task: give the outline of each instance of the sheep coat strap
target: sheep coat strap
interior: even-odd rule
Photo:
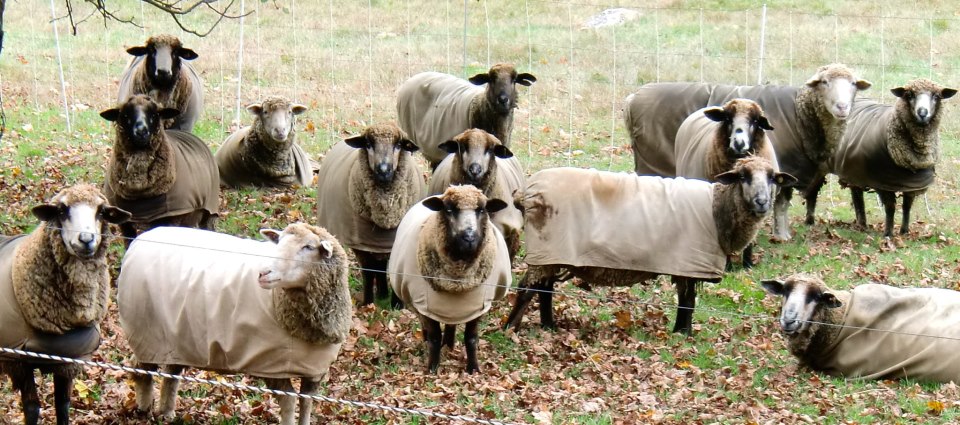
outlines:
[[[430,161],[440,161],[448,154],[437,146],[450,139],[472,126],[469,120],[470,105],[475,96],[483,96],[486,86],[477,86],[466,80],[442,73],[434,72],[425,72],[413,76],[399,87],[397,93],[399,125],[415,144],[420,148],[423,155]]]
[[[522,229],[523,223],[523,214],[512,204],[513,192],[522,189],[525,183],[525,175],[519,161],[514,157],[508,158],[494,158],[497,163],[495,181],[497,182],[486,195],[488,199],[499,199],[508,203],[508,207],[492,215],[491,220],[502,233],[507,229]],[[429,184],[429,195],[441,195],[450,185],[451,169],[454,155],[448,155],[438,166],[434,172]]]
[[[856,187],[899,192],[925,189],[933,185],[936,175],[934,167],[915,171],[899,166],[894,162],[887,148],[888,132],[886,123],[896,119],[895,108],[891,105],[886,105],[865,99],[857,99],[853,106],[844,137],[833,158],[833,170],[843,183]]]
[[[340,344],[315,344],[291,337],[273,317],[273,292],[258,286],[258,273],[273,252],[267,242],[260,242],[202,230],[173,227],[162,227],[144,233],[137,238],[124,256],[118,283],[117,299],[121,326],[138,361],[151,364],[176,364],[226,372],[245,372],[266,378],[323,377],[339,353]]]
[[[169,94],[154,90],[144,93],[136,93],[135,82],[136,74],[133,70],[145,60],[147,55],[134,57],[128,65],[121,78],[117,103],[124,103],[128,97],[134,94],[146,94],[165,107],[171,107],[180,110],[180,114],[173,119],[173,124],[167,129],[173,129],[191,132],[195,123],[202,113],[203,103],[203,81],[193,66],[186,61],[181,61],[181,73],[189,78],[193,88],[188,97],[182,104],[174,104]]]
[[[496,257],[493,262],[493,268],[486,280],[473,288],[460,293],[453,293],[435,290],[420,270],[417,257],[419,239],[423,228],[428,219],[437,213],[418,203],[405,215],[398,228],[396,243],[388,264],[388,275],[393,290],[410,310],[444,324],[462,324],[478,318],[489,310],[493,301],[503,298],[512,283],[511,264],[507,247],[503,237],[494,225],[490,227],[486,237],[495,236]],[[428,276],[442,278],[446,276]]]
[[[553,168],[538,172],[530,177],[520,199],[526,220],[524,229],[527,251],[526,262],[531,265],[548,265],[555,264],[579,267],[595,267],[650,272],[719,281],[723,275],[727,257],[718,244],[718,233],[713,215],[713,184],[700,180],[680,178],[666,178],[572,168]]]
[[[955,361],[960,345],[960,292],[936,288],[900,288],[879,284],[866,284],[853,288],[843,323],[846,327],[841,330],[835,344],[824,352],[822,369],[830,374],[869,379],[884,379],[905,378],[946,382],[960,382],[960,362]],[[859,327],[900,332],[896,333],[851,328]],[[902,333],[918,334],[927,336],[906,335]]]
[[[713,149],[716,130],[723,124],[712,120],[704,115],[705,108],[701,108],[684,120],[677,132],[675,143],[676,162],[677,166],[675,175],[690,178],[711,181],[715,178],[706,174],[708,152]],[[759,151],[773,166],[775,172],[779,172],[779,164],[772,148],[766,148]],[[760,146],[771,143],[768,141],[753,141],[755,145]],[[763,136],[766,138],[766,131]]]
[[[313,170],[308,155],[298,143],[291,144],[291,153],[295,171],[293,175],[280,177],[262,175],[260,171],[253,169],[247,165],[255,162],[257,158],[244,158],[242,146],[246,142],[245,137],[252,131],[252,127],[248,126],[230,135],[217,151],[215,156],[219,172],[220,179],[226,186],[237,187],[245,185],[264,186],[273,186],[294,183],[304,186],[309,186],[312,182],[312,174]]]
[[[176,159],[176,178],[172,188],[165,194],[147,199],[128,199],[117,196],[110,185],[108,176],[103,187],[103,193],[111,204],[132,213],[134,222],[149,222],[162,218],[180,215],[199,210],[205,210],[215,215],[219,210],[220,177],[212,154],[206,144],[193,134],[176,130],[166,130],[166,136],[173,149]]]

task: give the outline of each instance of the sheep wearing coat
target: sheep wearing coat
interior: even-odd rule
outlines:
[[[925,381],[960,382],[960,364],[954,360],[960,347],[960,317],[960,291],[936,288],[902,288],[874,283],[860,285],[848,291],[831,290],[821,279],[810,275],[798,274],[783,280],[763,280],[762,285],[767,292],[783,300],[778,322],[788,349],[804,366],[835,376],[864,379],[889,379],[906,378]]]
[[[507,147],[502,145],[496,137],[482,130],[476,129],[469,129],[439,146],[450,153],[433,172],[429,184],[429,195],[441,194],[451,185],[472,185],[484,192],[488,199],[511,199],[514,191],[521,189],[524,185],[525,177],[521,164]],[[520,234],[523,223],[522,213],[513,205],[508,205],[505,209],[492,216],[491,220],[504,235],[512,261],[520,247]]]
[[[290,378],[301,378],[300,394],[312,394],[326,376],[352,326],[352,310],[348,284],[348,258],[335,238],[322,228],[295,222],[282,231],[267,229],[260,231],[270,242],[255,241],[197,229],[167,227],[151,230],[138,237],[124,256],[118,283],[118,301],[121,326],[140,367],[151,371],[163,364],[167,373],[180,374],[186,366],[223,372],[240,372],[265,378],[270,388],[293,392]],[[153,405],[153,385],[151,376],[138,374],[135,378],[137,409],[149,412]],[[161,389],[160,410],[165,419],[173,419],[178,380],[164,379]],[[281,424],[294,424],[296,397],[280,396]],[[312,400],[301,397],[299,405],[299,425],[309,425]]]
[[[343,143],[338,143],[326,154],[318,175],[317,190],[317,223],[326,228],[346,246],[352,249],[362,270],[364,286],[363,305],[373,303],[375,297],[384,298],[389,294],[385,269],[393,246],[397,228],[406,211],[425,196],[426,186],[423,174],[412,155],[417,148],[396,125],[389,123],[370,126],[359,135],[345,139]],[[392,306],[399,307],[399,300],[393,295]]]
[[[306,106],[294,103],[280,96],[270,96],[262,102],[249,105],[246,109],[255,116],[253,124],[237,131],[229,136],[215,154],[221,182],[225,186],[237,188],[245,186],[268,186],[287,187],[295,185],[307,186],[312,183],[313,171],[308,155],[296,141],[295,116],[301,114],[307,110]]]
[[[151,36],[143,46],[128,47],[127,52],[134,56],[121,76],[117,102],[123,102],[131,96],[137,94],[149,95],[164,107],[180,110],[180,115],[164,120],[164,128],[192,132],[195,123],[202,113],[203,103],[203,83],[195,69],[188,62],[197,58],[199,54],[188,48],[184,47],[177,37],[167,34]]]
[[[531,86],[537,79],[530,73],[518,73],[512,64],[495,64],[488,72],[475,75],[467,81],[447,74],[432,72],[419,73],[404,82],[397,90],[397,107],[400,127],[406,132],[434,168],[448,155],[438,146],[471,127],[481,129],[494,135],[505,146],[509,147],[513,125],[513,111],[517,106],[517,93],[516,84]]]
[[[400,224],[388,267],[391,286],[408,308],[419,316],[428,350],[428,370],[435,373],[438,367],[441,344],[453,348],[457,324],[465,323],[464,342],[467,358],[466,372],[473,374],[479,370],[476,354],[478,340],[477,331],[479,320],[490,308],[493,301],[503,299],[512,282],[511,265],[506,243],[496,226],[490,225],[490,215],[506,207],[506,202],[498,199],[489,199],[477,188],[467,185],[449,187],[442,196],[431,196],[411,208]],[[440,323],[446,324],[441,335]]]
[[[645,85],[627,98],[624,116],[634,152],[635,170],[638,174],[653,174],[672,177],[676,171],[675,144],[677,131],[681,124],[690,114],[703,107],[722,104],[731,99],[740,98],[752,99],[760,104],[769,121],[777,124],[777,129],[768,135],[776,153],[780,170],[797,178],[796,187],[803,192],[807,202],[807,223],[812,225],[816,199],[815,192],[822,184],[829,169],[829,163],[844,133],[848,116],[857,91],[869,88],[871,83],[856,77],[853,71],[840,63],[822,66],[803,86],[739,86],[696,83],[654,83]],[[789,222],[786,215],[792,196],[793,187],[783,187],[778,191],[774,214],[775,239],[790,240]]]
[[[552,295],[554,284],[577,277],[590,284],[605,286],[628,286],[654,278],[658,275],[670,275],[677,289],[679,302],[674,332],[691,333],[697,283],[704,281],[716,282],[722,279],[728,254],[739,252],[753,240],[761,223],[771,208],[774,185],[790,184],[793,180],[788,174],[775,172],[768,160],[758,157],[747,157],[738,161],[732,170],[716,176],[717,183],[679,177],[667,178],[572,168],[555,168],[543,170],[530,177],[524,190],[516,194],[515,201],[524,213],[527,271],[520,283],[518,296],[505,327],[519,327],[524,312],[535,294],[539,293],[541,325],[553,329]]]
[[[892,238],[897,191],[903,194],[902,218],[900,234],[909,234],[910,213],[914,198],[924,193],[934,182],[936,174],[935,167],[940,155],[939,126],[943,109],[941,101],[955,95],[958,90],[942,87],[928,79],[916,79],[904,86],[890,90],[898,98],[893,106],[866,99],[858,99],[851,113],[847,130],[833,158],[833,170],[839,177],[841,184],[850,187],[858,226],[866,229],[866,218],[863,196],[864,189],[875,189],[884,205],[885,215],[885,236]]]
[[[34,207],[32,213],[43,223],[28,235],[3,239],[0,243],[0,329],[0,347],[16,349],[65,357],[89,359],[100,344],[99,324],[106,316],[110,281],[106,255],[109,232],[108,223],[120,223],[129,218],[130,214],[108,204],[106,199],[95,186],[82,184],[63,189],[47,203]],[[80,365],[41,360],[31,357],[0,354],[0,372],[9,376],[14,388],[20,391],[25,424],[38,424],[40,409],[40,400],[34,378],[34,369],[54,375],[55,410],[58,424],[68,424],[70,399],[74,379],[81,370]]]
[[[146,95],[134,95],[116,108],[108,109],[100,113],[101,117],[114,123],[116,133],[111,157],[106,173],[103,191],[110,203],[133,213],[132,219],[120,225],[127,244],[137,235],[138,230],[162,226],[198,227],[213,230],[219,209],[220,179],[215,160],[205,143],[190,133],[163,129],[160,122],[178,115],[177,109],[163,107]]]

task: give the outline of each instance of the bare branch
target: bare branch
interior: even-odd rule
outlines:
[[[143,3],[148,5],[171,16],[182,31],[201,37],[209,35],[225,18],[236,19],[250,15],[252,11],[242,14],[233,15],[229,13],[230,8],[234,5],[236,0],[231,0],[224,8],[220,9],[212,5],[219,0],[197,0],[183,6],[183,0],[142,0]],[[139,22],[133,17],[124,18],[118,15],[116,9],[112,9],[107,5],[108,0],[82,0],[94,8],[90,16],[78,21],[74,19],[74,0],[64,0],[67,10],[66,19],[68,17],[74,36],[77,32],[77,26],[94,14],[98,14],[103,18],[105,27],[109,21],[132,25],[139,28],[143,28],[143,23]],[[184,23],[181,18],[196,11],[200,6],[204,6],[217,15],[216,21],[205,30],[194,28]]]

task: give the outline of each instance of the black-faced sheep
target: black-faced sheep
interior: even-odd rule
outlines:
[[[833,160],[833,172],[838,175],[841,183],[850,187],[858,225],[865,228],[866,222],[863,194],[864,189],[875,189],[884,205],[885,215],[885,236],[892,237],[897,191],[903,194],[901,234],[909,233],[910,211],[915,197],[922,194],[935,182],[935,166],[940,157],[939,126],[942,115],[942,100],[954,96],[957,90],[949,88],[944,88],[927,79],[918,79],[890,91],[898,98],[893,106],[882,104],[866,99],[858,99],[850,115],[848,127]]]
[[[426,185],[423,175],[412,154],[417,148],[395,124],[377,124],[369,127],[362,133],[334,146],[325,156],[318,176],[317,191],[317,210],[318,224],[326,228],[346,246],[352,249],[361,268],[364,284],[363,305],[374,303],[375,287],[377,298],[383,298],[389,294],[385,270],[395,238],[397,227],[407,210],[425,197]],[[393,305],[399,308],[399,299],[393,296]]]
[[[260,242],[202,230],[170,227],[152,230],[139,236],[124,256],[118,283],[118,301],[121,326],[140,366],[150,371],[163,364],[167,373],[179,374],[187,367],[228,372],[240,372],[265,378],[269,388],[292,391],[291,377],[301,378],[300,394],[309,394],[315,391],[336,357],[352,326],[352,311],[348,283],[348,258],[338,242],[324,229],[296,222],[280,232],[268,229],[260,232],[271,242]],[[136,404],[141,411],[151,411],[153,406],[153,384],[150,375],[136,375]],[[159,412],[168,419],[173,417],[179,380],[163,379]],[[280,396],[281,424],[294,424],[296,397]],[[309,425],[312,400],[301,397],[299,424]]]
[[[684,119],[700,108],[721,104],[733,98],[753,99],[760,104],[769,120],[777,124],[777,130],[767,134],[774,147],[781,170],[797,178],[796,187],[803,192],[807,200],[807,223],[812,224],[816,199],[814,189],[819,188],[829,170],[829,163],[843,135],[850,110],[857,92],[869,88],[871,83],[856,77],[852,70],[839,63],[821,67],[803,86],[739,86],[696,83],[654,83],[645,85],[628,97],[625,112],[626,127],[630,136],[635,158],[635,171],[639,174],[675,175],[676,166],[674,146],[677,130]],[[789,222],[786,215],[792,196],[793,187],[782,187],[778,192],[774,212],[775,239],[790,240]]]
[[[831,290],[820,278],[801,274],[782,280],[764,280],[761,285],[770,293],[783,299],[778,322],[788,349],[805,366],[831,375],[867,379],[889,379],[904,378],[945,382],[960,382],[960,364],[954,360],[960,347],[960,299],[960,292],[936,288],[901,288],[875,283],[860,285],[848,291]]]
[[[108,223],[120,223],[129,218],[130,214],[109,204],[97,188],[91,185],[77,185],[61,191],[47,203],[34,207],[32,212],[43,223],[27,236],[5,239],[0,244],[0,346],[73,358],[88,358],[100,344],[99,324],[106,315],[110,280],[106,258]],[[0,354],[0,371],[10,377],[14,388],[20,391],[25,424],[38,424],[40,409],[40,400],[34,378],[34,369],[53,374],[57,424],[67,424],[73,380],[82,369],[79,365],[54,362]]]
[[[768,161],[758,156],[738,160],[733,170],[716,176],[717,183],[681,178],[667,178],[572,168],[554,168],[537,172],[527,180],[527,187],[515,199],[525,218],[526,261],[529,267],[519,285],[519,294],[505,326],[518,326],[525,310],[535,294],[539,293],[541,325],[553,329],[552,292],[555,283],[579,277],[589,284],[608,286],[628,286],[662,275],[670,275],[677,289],[679,302],[674,332],[691,333],[697,283],[704,281],[718,281],[722,278],[728,254],[739,252],[753,240],[760,225],[771,208],[774,186],[792,183],[793,177],[775,172]]]
[[[502,145],[496,137],[483,130],[470,129],[441,144],[440,148],[450,153],[433,172],[429,184],[429,195],[440,195],[451,185],[472,185],[484,192],[488,199],[511,199],[514,191],[521,189],[524,185],[525,177],[521,164],[507,147]],[[491,216],[491,220],[504,235],[512,261],[520,247],[520,234],[523,223],[523,216],[515,206],[510,206]]]
[[[294,103],[282,97],[272,96],[259,103],[252,104],[246,107],[255,117],[253,124],[230,135],[215,154],[222,185],[230,187],[255,186],[273,186],[288,187],[294,185],[307,186],[312,183],[312,167],[307,153],[296,143],[295,116],[301,114],[307,110],[306,106]]]
[[[397,90],[397,107],[400,127],[406,132],[435,169],[448,153],[438,147],[442,144],[465,130],[472,128],[482,129],[494,135],[509,148],[513,123],[513,111],[517,106],[517,84],[531,86],[537,79],[530,73],[518,73],[512,64],[496,64],[485,73],[475,75],[467,81],[447,74],[432,72],[419,73],[404,82]],[[478,87],[487,84],[486,88]]]
[[[498,199],[489,199],[477,188],[467,185],[449,187],[442,196],[429,197],[409,210],[400,225],[388,267],[391,286],[408,308],[419,316],[425,341],[428,348],[428,370],[433,373],[438,369],[441,344],[453,348],[457,324],[465,323],[464,342],[467,358],[466,372],[473,374],[479,370],[476,354],[478,340],[477,329],[480,317],[490,309],[492,302],[504,297],[512,282],[510,259],[505,241],[496,226],[490,225],[490,215],[506,207],[506,202]],[[440,323],[445,325],[441,334]]]
[[[131,96],[137,94],[149,95],[163,106],[176,109],[181,112],[178,116],[164,119],[164,128],[173,129],[191,132],[196,121],[202,113],[203,103],[203,83],[196,71],[187,61],[196,59],[198,55],[193,50],[184,47],[177,37],[170,35],[156,35],[147,39],[145,46],[128,47],[127,52],[134,56],[121,77],[117,101],[124,102]]]
[[[164,130],[160,124],[161,120],[176,117],[178,110],[171,108],[164,108],[146,95],[134,95],[116,108],[104,110],[100,115],[106,120],[114,122],[116,133],[111,159],[107,169],[103,191],[110,203],[131,212],[134,217],[120,226],[128,245],[139,230],[167,225],[203,228],[213,230],[219,208],[219,175],[214,158],[206,144],[192,134],[175,130]]]

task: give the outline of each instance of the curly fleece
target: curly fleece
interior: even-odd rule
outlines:
[[[887,125],[887,148],[892,160],[899,166],[914,171],[934,167],[940,158],[939,125],[943,104],[939,102],[933,116],[927,125],[921,126],[916,124],[908,101],[898,98],[895,104],[895,114],[897,118]],[[903,87],[909,92],[916,93],[928,92],[935,96],[940,94],[943,88],[930,80],[924,79],[918,79],[910,82]]]
[[[146,61],[142,61],[135,71],[133,81],[132,94],[148,94],[165,107],[171,107],[183,111],[187,110],[187,106],[194,89],[192,80],[189,75],[181,70],[178,74],[178,78],[172,91],[165,91],[157,90],[153,87],[147,72]],[[149,37],[146,42],[146,47],[169,46],[175,50],[183,46],[181,42],[176,36],[162,34]],[[175,118],[164,121],[164,127],[168,129],[175,120]]]
[[[385,229],[396,229],[406,212],[418,200],[419,194],[410,193],[420,187],[409,183],[411,179],[418,178],[416,165],[410,153],[401,149],[392,182],[382,184],[377,182],[369,165],[367,149],[361,149],[358,157],[350,172],[348,188],[349,196],[354,212],[360,216],[371,221],[379,227]],[[403,137],[400,128],[392,124],[381,124],[368,127],[364,132],[368,139],[377,143],[391,142],[396,143]]]

